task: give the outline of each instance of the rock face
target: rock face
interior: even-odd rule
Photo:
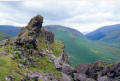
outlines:
[[[77,68],[76,66],[75,71],[77,73],[74,73],[74,77],[75,81],[116,81],[120,81],[120,63],[112,64],[107,63],[99,61],[96,62],[91,64],[84,64],[80,65],[82,64],[77,65]],[[81,80],[83,79],[89,79],[89,80]],[[89,78],[90,78],[92,79],[90,80]]]
[[[33,46],[35,48],[37,45],[37,43],[39,39],[40,38],[44,39],[46,42],[47,43],[53,43],[54,41],[54,33],[51,32],[43,28],[42,29],[43,17],[39,15],[36,16],[30,20],[29,24],[25,27],[22,28],[18,35],[17,39],[16,40],[16,44],[19,45],[27,45],[25,46],[29,47]]]

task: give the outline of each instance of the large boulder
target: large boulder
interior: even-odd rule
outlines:
[[[100,61],[96,61],[98,62],[93,63],[88,66],[88,71],[86,73],[89,77],[94,78],[95,80],[99,77],[97,76],[101,76],[101,72],[104,68],[103,64],[104,66],[104,62]]]
[[[100,61],[97,61],[97,62],[89,64],[78,64],[76,68],[75,69],[73,74],[75,74],[73,76],[75,81],[87,81],[88,78],[94,79],[94,81],[120,81],[120,63],[116,63],[112,64],[113,63],[108,63]]]

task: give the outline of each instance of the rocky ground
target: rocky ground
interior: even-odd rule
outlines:
[[[64,47],[63,43],[58,41],[54,40],[54,33],[51,32],[42,27],[43,19],[43,17],[39,15],[38,15],[33,18],[30,21],[27,26],[22,28],[18,35],[16,39],[13,39],[7,40],[1,45],[0,46],[0,61],[5,61],[5,64],[2,64],[2,62],[0,62],[1,67],[0,68],[1,72],[0,70],[1,75],[0,77],[0,81],[120,81],[120,63],[113,63],[115,64],[110,63],[106,63],[99,61],[96,62],[91,64],[81,64],[77,65],[74,69],[70,66],[67,60],[67,56],[66,56],[64,51]]]

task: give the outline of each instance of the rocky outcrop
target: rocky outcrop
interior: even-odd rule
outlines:
[[[19,67],[24,67],[29,68],[38,66],[37,67],[43,66],[43,64],[45,69],[46,67],[49,68],[54,69],[56,71],[57,75],[56,76],[54,72],[46,72],[45,70],[45,73],[41,72],[37,72],[37,71],[29,73],[29,72],[25,74],[23,73],[24,78],[20,81],[25,81],[26,78],[27,80],[28,81],[38,81],[38,77],[39,78],[43,81],[62,81],[62,80],[66,81],[71,81],[71,76],[66,73],[63,73],[64,72],[66,72],[67,68],[66,69],[65,62],[67,66],[65,51],[64,53],[64,44],[62,48],[61,46],[62,52],[58,55],[60,56],[55,56],[51,48],[50,49],[50,44],[53,44],[54,42],[54,33],[51,32],[42,27],[43,19],[43,17],[39,15],[38,15],[31,19],[27,26],[22,28],[17,37],[15,43],[14,48],[18,48],[17,49],[16,53],[14,53],[14,57],[18,57],[19,59]],[[51,63],[50,67],[46,66],[44,64],[48,65],[46,63],[39,61],[39,59],[43,59],[43,61],[45,61],[49,63]],[[41,48],[38,48],[38,44],[39,46]],[[14,59],[13,56],[12,58]],[[39,66],[38,65],[39,64],[40,64]],[[63,70],[63,72],[61,71]],[[71,68],[70,69],[71,71]],[[58,76],[60,77],[57,77]]]
[[[36,16],[30,20],[29,24],[25,27],[23,27],[20,31],[16,40],[16,44],[19,45],[23,45],[21,46],[25,45],[29,48],[32,47],[36,48],[37,46],[38,40],[41,38],[45,40],[47,44],[48,43],[53,43],[54,41],[54,33],[52,33],[52,32],[47,30],[43,28],[42,29],[43,17],[39,15],[38,15]]]
[[[120,79],[120,63],[113,64],[109,63],[106,63],[101,61],[97,61],[97,62],[90,64],[80,64],[76,66],[78,67],[75,68],[73,76],[75,81],[119,81]]]
[[[68,75],[73,76],[73,68],[68,64],[64,63],[62,66],[62,72]]]

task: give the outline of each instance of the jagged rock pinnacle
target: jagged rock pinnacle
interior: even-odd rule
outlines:
[[[32,46],[37,47],[37,41],[41,38],[39,37],[43,38],[44,41],[48,43],[53,43],[54,41],[54,33],[52,33],[52,32],[47,30],[43,28],[42,29],[43,17],[39,15],[38,15],[34,17],[30,20],[30,21],[27,26],[22,28],[20,31],[16,40],[16,44],[20,45],[24,45],[28,46],[28,47],[32,45]]]
[[[34,29],[32,28],[37,29],[41,29],[42,28],[43,18],[41,15],[36,15],[38,16],[33,17],[28,24],[28,28],[30,29]]]

